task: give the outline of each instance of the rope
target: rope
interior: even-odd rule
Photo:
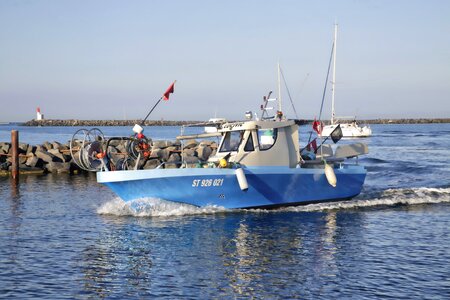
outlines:
[[[308,80],[310,73],[307,73],[304,80],[303,81],[301,85],[297,95],[296,98],[298,98],[301,94],[302,93],[307,80]]]
[[[292,106],[294,112],[296,117],[296,119],[300,119],[299,118],[296,111],[291,95],[287,85],[287,83],[285,79],[284,74],[280,66],[280,72],[282,76],[287,92]]]
[[[330,56],[329,62],[326,79],[323,91],[323,94],[321,104],[318,121],[320,122],[323,108],[324,101],[326,93],[327,85],[332,61],[334,49],[334,41],[332,44],[332,48]],[[312,131],[311,129],[308,141],[308,145],[309,143],[312,135]]]
[[[327,74],[324,88],[323,93],[321,105],[319,116],[319,120],[320,122],[321,118],[323,107],[325,97],[327,86],[329,76],[331,65],[332,60],[333,56],[334,48],[334,43],[333,41],[329,62]]]

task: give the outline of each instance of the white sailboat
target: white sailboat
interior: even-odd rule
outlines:
[[[372,135],[372,131],[370,127],[367,126],[361,127],[357,124],[355,117],[335,117],[335,95],[336,73],[336,53],[337,31],[337,24],[335,24],[334,36],[333,51],[333,58],[332,91],[332,103],[331,120],[331,124],[323,127],[321,135],[324,136],[329,136],[338,125],[339,123],[341,128],[343,137],[368,137]]]

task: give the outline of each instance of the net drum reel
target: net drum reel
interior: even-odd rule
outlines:
[[[107,140],[106,145],[106,157],[109,163],[110,170],[129,170],[133,169],[136,164],[137,157],[139,156],[138,153],[133,154],[130,151],[134,142],[134,137],[112,137]],[[124,146],[121,149],[125,152],[118,152],[119,145]]]
[[[131,138],[130,139],[127,144],[127,150],[130,155],[133,159],[144,158],[148,158],[151,154],[151,140],[150,140],[141,133],[135,135],[135,137]]]
[[[152,145],[152,140],[146,137],[142,134],[143,128],[136,124],[134,129],[135,133],[132,137],[113,137],[109,138],[106,144],[106,155],[109,162],[111,170],[126,170],[139,169],[141,160],[145,160],[150,157],[151,153]],[[117,151],[113,145],[117,145],[120,144],[124,145],[125,153],[117,153]],[[135,130],[137,125],[142,130]]]
[[[99,128],[94,128],[89,130],[85,129],[78,129],[72,137],[70,144],[70,151],[73,161],[82,169],[88,171],[99,171],[103,169],[107,170],[107,160],[105,159],[106,153],[104,149],[105,142],[105,138],[103,133]]]
[[[138,168],[141,160],[146,160],[151,154],[151,140],[144,136],[142,132],[136,133],[130,137],[111,137],[106,140],[101,130],[97,128],[91,129],[80,129],[74,134],[70,143],[70,152],[73,160],[81,169],[94,172],[104,170],[129,170]]]

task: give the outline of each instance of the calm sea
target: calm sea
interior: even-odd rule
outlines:
[[[93,299],[156,298],[179,299],[348,299],[450,299],[450,124],[429,124],[425,125],[373,125],[374,137],[362,140],[369,144],[370,154],[359,161],[369,169],[362,195],[351,201],[272,210],[228,210],[212,207],[202,209],[143,198],[130,209],[108,189],[96,183],[94,175],[61,175],[21,176],[17,185],[7,177],[0,177],[0,298],[17,299]],[[36,144],[49,140],[67,142],[78,128],[68,127],[14,127],[19,130],[21,142]],[[179,132],[179,127],[152,127],[145,132],[154,139],[173,139]],[[101,128],[107,136],[131,135],[131,129],[125,127]],[[11,126],[0,126],[0,141],[9,141]],[[303,126],[300,131],[304,140],[309,128]]]

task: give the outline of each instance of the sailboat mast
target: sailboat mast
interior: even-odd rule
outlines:
[[[280,68],[280,64],[279,61],[277,66],[278,76],[278,111],[283,111],[281,110],[282,106],[281,91],[281,83],[280,72],[281,74]]]
[[[333,65],[332,84],[332,105],[331,120],[331,124],[334,125],[335,123],[335,94],[336,74],[336,53],[337,33],[337,29],[338,25],[335,23],[334,37],[333,44]]]

